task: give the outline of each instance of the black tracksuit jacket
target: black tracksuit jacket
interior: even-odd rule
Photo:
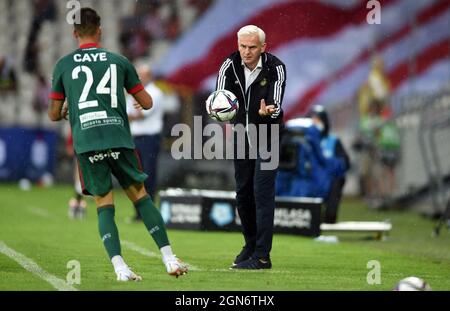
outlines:
[[[234,52],[224,61],[220,69],[216,85],[216,90],[225,89],[232,92],[238,98],[239,108],[236,116],[231,122],[234,124],[282,124],[283,113],[281,106],[284,94],[286,82],[286,67],[277,57],[269,53],[262,53],[262,70],[254,82],[253,82],[246,92],[245,87],[245,76],[242,61],[239,52]],[[258,112],[260,108],[260,103],[261,99],[265,99],[266,105],[275,105],[277,109],[276,113],[271,116],[261,117]]]

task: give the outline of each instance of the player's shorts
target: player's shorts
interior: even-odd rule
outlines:
[[[117,148],[106,150],[89,152],[77,154],[81,184],[83,189],[83,194],[87,195],[102,196],[106,195],[113,187],[111,174],[115,176],[122,188],[126,189],[132,185],[144,182],[148,175],[143,172],[138,155],[135,150],[124,148]]]

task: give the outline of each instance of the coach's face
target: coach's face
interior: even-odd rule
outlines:
[[[255,68],[259,60],[261,53],[265,52],[266,43],[261,43],[257,34],[253,34],[249,35],[242,35],[238,37],[238,48],[242,59],[247,67],[252,70]]]

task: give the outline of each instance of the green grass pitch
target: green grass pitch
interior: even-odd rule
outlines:
[[[431,234],[434,223],[411,212],[369,210],[360,200],[345,200],[341,207],[340,220],[382,221],[389,218],[393,225],[393,230],[386,241],[369,240],[367,234],[340,234],[338,244],[321,243],[305,237],[275,234],[272,255],[273,269],[269,271],[232,271],[227,269],[244,242],[240,233],[204,232],[169,230],[169,236],[176,254],[197,269],[178,279],[168,276],[159,257],[147,255],[159,252],[142,224],[128,223],[124,220],[133,213],[132,207],[120,190],[116,190],[116,217],[121,239],[127,242],[121,247],[126,262],[144,279],[139,283],[120,283],[116,281],[114,272],[98,235],[96,211],[93,202],[89,201],[88,215],[85,221],[67,219],[67,202],[72,193],[71,186],[58,186],[51,188],[34,188],[30,191],[22,191],[14,184],[1,184],[0,189],[0,242],[31,259],[44,270],[64,281],[68,272],[67,264],[71,259],[80,262],[81,284],[72,285],[79,290],[165,290],[176,291],[193,290],[197,291],[220,290],[391,290],[400,279],[409,276],[418,276],[424,278],[434,290],[450,290],[450,233],[444,228],[439,238],[432,238]],[[38,276],[29,272],[15,261],[0,252],[0,290],[56,290],[53,286]],[[371,260],[379,260],[381,267],[381,284],[369,285],[367,281],[367,263]]]

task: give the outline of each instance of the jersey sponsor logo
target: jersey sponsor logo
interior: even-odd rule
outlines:
[[[116,125],[123,126],[123,119],[119,117],[107,117],[106,119],[92,120],[81,124],[81,129],[84,130],[94,127],[101,126]]]
[[[80,115],[80,121],[82,124],[89,121],[101,119],[105,119],[107,118],[107,114],[106,111],[97,111],[95,112],[91,112]]]
[[[101,52],[99,53],[86,53],[82,55],[83,54],[74,54],[73,58],[75,62],[79,63],[80,62],[89,62],[106,61],[108,60],[105,52]]]
[[[94,154],[96,155],[90,156],[89,157],[89,161],[93,164],[96,162],[111,158],[115,160],[118,160],[121,152],[117,151],[112,152],[114,151],[108,150],[110,151]]]
[[[81,128],[83,130],[98,126],[117,125],[123,126],[124,123],[122,118],[113,116],[108,117],[106,111],[99,111],[95,112],[92,112],[86,113],[80,116]]]

